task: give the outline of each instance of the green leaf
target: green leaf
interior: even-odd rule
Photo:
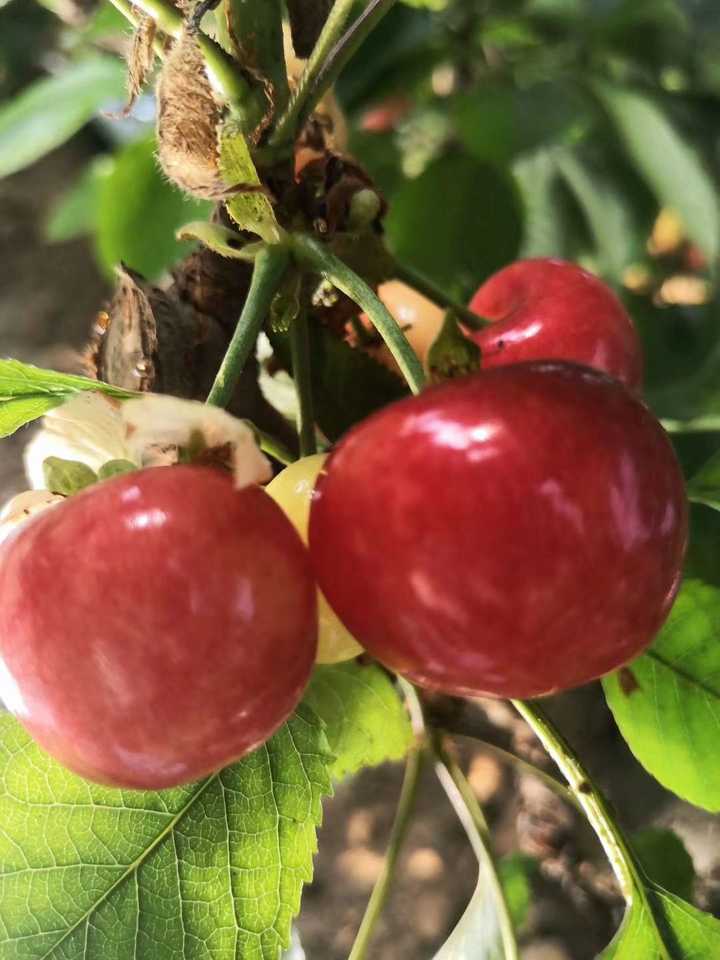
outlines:
[[[698,473],[693,476],[688,485],[687,490],[688,498],[694,502],[704,504],[720,512],[720,450],[705,463]]]
[[[23,397],[33,397],[37,395],[47,395],[63,398],[70,394],[82,391],[99,391],[120,398],[128,398],[134,395],[132,392],[98,381],[85,377],[44,369],[12,359],[0,359],[0,401]]]
[[[82,391],[98,391],[120,398],[129,398],[132,393],[92,379],[45,370],[10,359],[0,359],[0,437],[8,436],[27,423],[39,418],[73,394]]]
[[[696,152],[681,136],[658,105],[644,94],[630,89],[599,82],[593,87],[615,124],[629,156],[655,193],[660,203],[675,210],[681,218],[689,236],[695,241],[711,262],[718,256],[720,242],[720,213],[716,188],[700,161]]]
[[[461,299],[467,299],[484,279],[518,255],[522,237],[521,205],[518,190],[506,172],[459,153],[453,153],[437,160],[417,179],[406,182],[394,197],[386,223],[389,245],[398,258],[432,280],[448,293]]]
[[[576,211],[555,161],[555,150],[541,149],[532,154],[522,156],[513,164],[512,171],[520,191],[524,209],[524,238],[519,254],[523,257],[537,257],[556,256],[574,260],[587,250],[589,245],[585,223]]]
[[[450,107],[458,134],[468,152],[480,161],[505,164],[517,156],[547,145],[567,143],[579,137],[588,123],[590,104],[581,101],[576,88],[564,83],[539,83],[525,89],[497,82],[485,83],[472,93],[459,95],[451,100]]]
[[[461,331],[456,314],[451,309],[446,315],[442,327],[428,352],[427,367],[431,382],[438,382],[455,377],[469,374],[476,371],[480,368],[481,356],[479,347]]]
[[[635,833],[632,837],[632,845],[647,875],[666,890],[688,901],[692,901],[695,871],[692,859],[680,837],[670,829],[649,828]]]
[[[339,779],[356,772],[363,767],[376,765],[388,760],[397,760],[403,757],[411,744],[413,736],[408,716],[401,699],[387,674],[377,664],[362,665],[353,660],[342,664],[316,667],[305,699],[325,723],[330,747],[336,758],[331,769],[332,775]]]
[[[281,949],[289,945],[291,918],[298,912],[303,882],[310,881],[323,795],[330,792],[327,743],[320,720],[303,704],[296,713],[267,744],[237,764],[197,784],[160,793],[113,790],[92,785],[72,775],[44,755],[13,718],[0,716],[0,921],[0,954],[4,960],[121,960],[140,956],[160,960],[277,960]]]
[[[95,228],[97,221],[97,209],[102,181],[111,174],[114,163],[113,159],[105,154],[92,160],[77,181],[62,196],[51,212],[46,228],[47,239],[52,243],[65,242],[91,233]]]
[[[89,121],[104,103],[124,97],[125,71],[121,61],[108,57],[95,57],[66,66],[61,73],[38,81],[0,108],[0,177],[6,176],[28,166],[67,140]]]
[[[136,471],[138,468],[136,464],[130,461],[121,459],[118,459],[109,461],[102,465],[98,471],[97,478],[101,481]]]
[[[92,469],[82,462],[69,460],[56,457],[48,457],[43,462],[43,470],[46,488],[51,492],[66,496],[70,496],[98,482],[98,476]]]
[[[189,221],[202,219],[208,216],[211,204],[187,198],[163,178],[155,162],[156,143],[154,137],[130,143],[117,155],[113,171],[101,184],[98,202],[96,244],[101,263],[110,271],[121,262],[153,281],[192,248],[189,244],[179,242],[175,236],[176,230]]]
[[[720,767],[717,763],[717,744],[720,719],[720,589],[692,579],[683,585],[668,620],[651,649],[634,663],[603,680],[606,697],[623,736],[638,759],[663,785],[683,798],[710,811],[720,811]]]
[[[262,186],[254,164],[244,135],[239,127],[234,127],[232,123],[226,122],[223,127],[221,144],[220,165],[223,179],[230,189],[244,184],[250,188]],[[261,192],[240,192],[227,203],[228,212],[241,229],[253,232],[269,243],[276,243],[279,238],[279,228],[270,200]]]
[[[7,400],[0,400],[0,439],[10,436],[23,426],[43,416],[52,409],[63,402],[62,397],[39,396]]]
[[[555,159],[559,170],[585,216],[597,250],[597,263],[599,272],[617,283],[621,281],[624,272],[637,254],[636,231],[628,198],[603,170],[589,168],[577,152],[569,150],[557,151]],[[651,222],[642,240],[646,242]]]
[[[527,855],[519,854],[508,855],[498,862],[498,874],[502,883],[509,911],[515,928],[520,929],[527,920],[532,898],[532,891],[531,882],[538,870],[537,861]]]
[[[642,958],[664,960],[709,960],[720,955],[720,922],[710,915],[702,912],[683,900],[652,884],[647,890],[649,903],[655,920],[649,916],[642,903],[636,903],[627,911],[623,924],[610,945],[597,960],[638,960]]]

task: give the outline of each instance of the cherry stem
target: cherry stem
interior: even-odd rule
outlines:
[[[382,870],[374,887],[348,960],[365,960],[378,921],[387,902],[395,874],[399,856],[404,844],[415,807],[419,780],[423,765],[424,753],[419,744],[411,748],[407,758],[404,777],[395,817]]]
[[[418,739],[423,739],[433,760],[436,775],[464,829],[478,861],[481,877],[490,884],[495,901],[505,960],[519,960],[518,948],[512,919],[492,848],[489,827],[483,812],[468,781],[457,762],[445,746],[442,732],[427,725],[422,701],[415,687],[400,676],[397,681],[404,693],[414,731]]]
[[[661,419],[661,424],[666,431],[671,434],[720,432],[720,415],[709,414],[683,420],[673,419]]]
[[[578,810],[582,810],[576,797],[568,787],[554,776],[541,768],[506,749],[477,737],[470,733],[465,733],[459,730],[452,730],[453,735],[473,740],[482,749],[494,754],[500,760],[513,767],[520,773],[534,777],[540,781],[561,799],[570,804]]]
[[[419,393],[425,385],[425,376],[421,364],[401,328],[370,286],[342,261],[312,237],[294,233],[289,240],[299,262],[322,276],[361,307],[380,334],[391,352],[413,393]]]
[[[465,306],[461,305],[425,276],[407,265],[395,262],[395,273],[396,277],[426,297],[440,307],[451,310],[456,314],[463,325],[473,330],[480,330],[489,325],[493,322],[478,315]]]
[[[303,306],[290,325],[290,340],[292,371],[296,389],[299,409],[299,427],[298,431],[300,451],[301,456],[309,456],[317,453],[312,388],[310,344],[307,311]]]
[[[289,265],[289,255],[287,249],[280,245],[268,245],[261,248],[256,257],[250,288],[233,336],[207,399],[207,403],[225,408],[230,401],[249,356],[255,348],[258,336]]]
[[[365,9],[343,34],[344,29],[356,0],[336,0],[300,79],[297,90],[286,110],[279,119],[269,141],[271,147],[281,146],[293,140],[306,121],[321,98],[333,84],[344,67],[367,37],[392,7],[397,0],[371,0]]]
[[[530,701],[512,701],[515,708],[531,728],[563,774],[568,784],[598,837],[614,872],[624,898],[630,908],[636,901],[649,917],[654,917],[654,911],[648,896],[641,867],[625,836],[615,820],[608,803],[567,741],[538,704]],[[665,946],[658,960],[670,960]],[[659,943],[663,942],[658,930]]]
[[[266,432],[262,431],[253,423],[250,424],[257,437],[260,449],[280,463],[286,466],[296,462],[297,457],[280,441]]]
[[[309,90],[313,85],[327,58],[342,32],[354,6],[356,0],[336,0],[331,10],[298,82],[297,88],[287,108],[280,117],[270,138],[270,146],[276,146],[293,140],[300,125],[299,117],[303,110]]]
[[[505,960],[519,960],[517,940],[504,889],[499,876],[497,864],[493,851],[488,823],[469,783],[457,762],[445,748],[441,734],[434,730],[432,737],[436,774],[472,846],[485,880],[489,883],[495,900]]]
[[[234,61],[218,44],[200,31],[197,35],[197,42],[204,59],[209,79],[215,90],[221,95],[236,114],[244,119],[247,129],[255,127],[262,117],[263,109],[260,95],[250,87]],[[179,11],[167,0],[132,0],[133,13],[125,0],[109,0],[133,25],[137,25],[137,11],[139,10],[151,17],[163,33],[176,38],[182,35],[187,25]]]

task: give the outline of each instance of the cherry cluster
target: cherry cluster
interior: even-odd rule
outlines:
[[[86,778],[117,786],[156,789],[193,781],[234,761],[260,745],[286,720],[302,696],[315,662],[336,663],[366,650],[381,663],[424,687],[461,695],[532,698],[588,682],[628,662],[650,643],[670,610],[679,582],[687,535],[687,513],[682,475],[663,429],[640,399],[641,349],[631,321],[612,292],[585,271],[557,260],[516,262],[481,286],[470,307],[493,323],[473,335],[482,347],[482,370],[386,407],[350,431],[327,456],[308,457],[287,468],[266,488],[234,489],[230,476],[203,466],[164,467],[135,472],[98,484],[35,517],[5,544],[0,571],[0,680],[6,704],[48,752]]]

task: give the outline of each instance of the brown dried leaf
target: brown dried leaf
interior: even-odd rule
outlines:
[[[143,15],[135,32],[128,58],[128,100],[122,112],[125,117],[130,113],[137,99],[141,94],[154,65],[155,55],[153,46],[156,34],[156,21],[149,16]]]
[[[221,109],[214,97],[201,53],[194,37],[186,33],[177,40],[163,67],[157,89],[158,109],[158,154],[161,166],[168,177],[184,191],[204,199],[218,199],[224,197],[227,189],[220,172],[219,161],[219,131],[222,114]]]

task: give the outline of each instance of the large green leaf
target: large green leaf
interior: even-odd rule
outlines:
[[[632,835],[632,845],[647,876],[666,890],[688,901],[692,901],[695,872],[693,861],[681,838],[670,829],[648,828]]]
[[[316,667],[305,699],[325,723],[328,740],[335,759],[332,768],[332,775],[338,779],[353,773],[365,766],[377,765],[387,760],[398,760],[404,756],[412,741],[412,732],[408,716],[401,699],[387,674],[377,665],[362,665],[353,660],[342,664]]]
[[[199,783],[155,794],[96,787],[68,773],[41,752],[10,716],[0,717],[0,955],[6,960],[177,960],[276,960],[289,941],[291,920],[298,910],[303,883],[311,879],[322,795],[330,792],[328,745],[320,719],[306,705],[263,747],[235,765]]]
[[[639,204],[631,174],[614,163],[606,151],[601,156],[593,156],[587,151],[567,148],[557,150],[555,154],[556,164],[585,219],[595,247],[596,266],[599,273],[619,286],[626,268],[643,255],[648,236],[652,227],[655,212],[654,205],[647,211],[641,197]]]
[[[717,257],[720,244],[720,208],[718,204],[717,190],[694,150],[673,126],[659,105],[643,93],[628,88],[602,83],[595,86],[596,91],[615,124],[628,154],[655,193],[661,204],[673,208],[682,219],[687,232],[712,262]]]
[[[109,57],[94,57],[67,66],[57,75],[40,80],[0,108],[0,177],[6,176],[31,164],[70,138],[106,103],[124,97],[125,71],[120,61]]]
[[[629,908],[624,921],[615,938],[598,960],[693,960],[710,960],[720,955],[720,922],[712,916],[702,912],[683,900],[654,885],[647,888],[647,894],[650,911],[639,901]]]
[[[101,262],[109,271],[121,262],[152,280],[157,278],[191,248],[188,244],[179,242],[175,236],[176,230],[188,221],[204,219],[211,208],[208,203],[187,198],[164,179],[155,162],[156,143],[153,137],[129,144],[117,155],[113,171],[100,184],[98,203],[96,242]]]
[[[468,152],[481,161],[503,164],[517,156],[550,144],[562,144],[575,139],[588,124],[590,104],[583,102],[576,88],[564,83],[538,83],[526,88],[497,82],[484,84],[472,93],[458,95],[451,101],[450,107],[458,134]]]
[[[88,378],[49,371],[10,359],[0,359],[0,438],[8,436],[24,425],[41,417],[73,394],[82,391],[100,391],[119,398],[132,396],[128,392]]]
[[[111,175],[114,165],[114,158],[107,155],[101,155],[91,161],[76,182],[65,191],[53,208],[46,226],[46,236],[51,243],[58,243],[68,241],[91,233],[96,228],[98,205],[101,185],[106,178]]]
[[[712,811],[720,811],[720,766],[717,762],[717,745],[720,720],[720,589],[692,579],[683,585],[667,622],[652,648],[629,666],[603,680],[606,697],[623,736],[638,759],[664,786],[693,803]]]
[[[541,257],[554,256],[577,261],[591,246],[586,224],[577,209],[562,178],[555,159],[556,149],[543,148],[532,153],[524,155],[513,163],[512,171],[520,190],[524,209],[524,233],[522,246],[519,252],[522,257]]]
[[[412,266],[452,294],[462,298],[468,298],[485,278],[515,257],[519,251],[522,237],[521,201],[517,187],[505,171],[459,153],[451,153],[437,160],[419,178],[407,182],[395,195],[386,223],[389,245],[400,260]]]

